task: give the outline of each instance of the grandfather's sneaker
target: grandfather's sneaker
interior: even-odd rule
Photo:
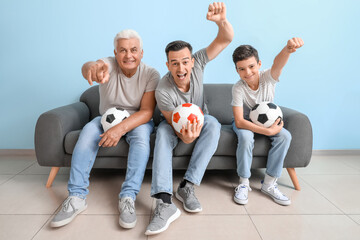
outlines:
[[[250,186],[243,184],[239,184],[235,189],[234,201],[239,204],[240,204],[244,205],[248,203],[248,192],[253,190],[250,187]]]
[[[178,218],[181,214],[180,210],[172,203],[171,204],[165,203],[160,199],[156,199],[156,207],[153,214],[151,221],[146,230],[145,235],[152,235],[160,233],[166,230],[170,224],[172,222]]]
[[[280,191],[277,186],[277,183],[271,184],[270,185],[262,183],[261,192],[262,192],[271,197],[278,204],[286,206],[291,204],[291,201],[287,196],[280,192]]]
[[[201,212],[202,210],[202,208],[199,201],[198,200],[195,195],[194,188],[193,184],[186,182],[186,184],[182,189],[179,184],[179,186],[175,195],[177,196],[175,197],[183,203],[183,205],[184,209],[189,212],[195,213],[196,212]]]
[[[70,196],[63,202],[61,210],[55,215],[50,224],[51,227],[60,227],[65,225],[71,222],[76,216],[87,208],[87,205],[86,200],[75,196]]]
[[[126,198],[121,198],[119,201],[118,207],[120,214],[119,219],[119,223],[121,227],[126,228],[131,228],[135,227],[137,220],[136,216],[135,205],[133,199],[129,197],[124,197]]]

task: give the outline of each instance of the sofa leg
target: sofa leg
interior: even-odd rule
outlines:
[[[291,179],[295,189],[296,190],[300,191],[301,190],[299,182],[294,168],[287,168],[288,173]]]
[[[49,175],[48,180],[46,184],[46,188],[50,188],[60,168],[61,167],[52,167]]]

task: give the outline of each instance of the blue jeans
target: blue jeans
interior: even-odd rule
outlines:
[[[157,129],[153,160],[152,173],[152,177],[151,196],[161,192],[172,194],[173,190],[172,167],[173,150],[178,143],[179,139],[170,125],[164,120],[159,125]],[[215,118],[209,115],[204,115],[204,123],[200,135],[196,141],[184,179],[185,179],[199,186],[205,172],[206,168],[217,148],[220,135],[221,126]]]
[[[68,183],[69,196],[76,196],[85,199],[88,193],[89,179],[90,172],[93,166],[99,147],[98,145],[101,139],[100,135],[104,132],[101,125],[101,116],[95,118],[84,127],[81,132],[73,153],[71,165],[70,176]],[[140,190],[141,184],[143,180],[146,167],[150,153],[150,134],[153,132],[154,124],[152,120],[147,123],[139,126],[130,131],[124,136],[129,146],[128,160],[125,181],[123,182],[119,198],[130,197],[135,200],[137,195]]]
[[[268,156],[266,168],[266,173],[272,177],[279,178],[281,174],[283,167],[284,160],[291,142],[291,133],[284,128],[282,128],[280,132],[273,136],[269,136],[271,143],[271,147],[269,151]],[[251,168],[253,155],[252,153],[254,146],[254,134],[252,131],[244,129],[240,129],[236,127],[234,121],[233,121],[232,125],[238,139],[237,152],[236,150],[237,168],[237,173],[239,177],[246,178],[250,178],[251,174],[250,170]]]

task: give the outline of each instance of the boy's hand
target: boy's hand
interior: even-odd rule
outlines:
[[[273,124],[273,125],[268,128],[268,133],[265,135],[269,136],[273,136],[280,132],[284,125],[284,123],[281,118],[278,118]]]
[[[293,38],[289,40],[288,39],[287,45],[287,49],[289,53],[292,53],[296,51],[296,49],[297,49],[303,46],[304,44],[303,40],[300,38]]]
[[[216,23],[226,20],[226,8],[224,3],[222,2],[215,2],[211,4],[210,4],[208,9],[207,16],[207,20],[212,21]]]

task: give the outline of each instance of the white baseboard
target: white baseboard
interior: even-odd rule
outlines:
[[[35,150],[33,149],[0,149],[0,156],[10,156],[8,155],[15,156],[35,156]]]
[[[344,155],[360,155],[360,149],[345,149],[341,150],[313,150],[312,153],[315,156],[324,156],[331,155],[335,156]]]

